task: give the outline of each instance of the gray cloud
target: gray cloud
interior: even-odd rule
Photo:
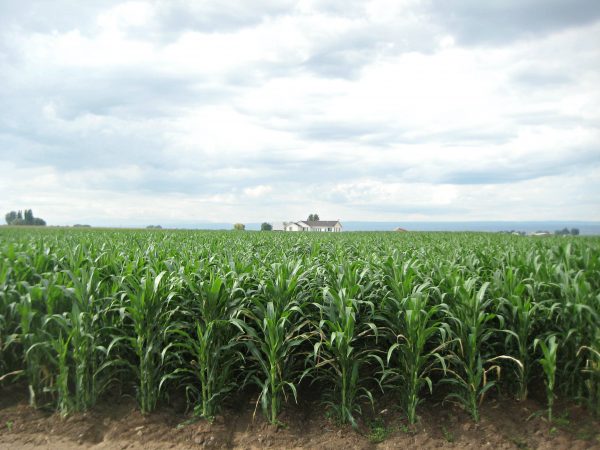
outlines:
[[[590,24],[600,19],[600,3],[595,0],[574,0],[570,1],[558,0],[506,0],[499,2],[490,2],[475,0],[432,0],[430,9],[430,13],[434,20],[451,33],[457,36],[460,43],[471,45],[508,43],[523,38],[532,38],[538,35],[544,35],[569,28]]]
[[[177,35],[186,31],[211,32],[229,32],[243,28],[257,25],[264,20],[288,13],[292,10],[293,2],[286,0],[260,0],[253,2],[233,2],[224,7],[220,2],[200,2],[176,0],[158,4],[158,12],[155,24],[160,32],[173,35]]]
[[[412,17],[408,18],[400,16],[392,20],[380,23],[373,23],[363,20],[355,19],[349,29],[345,31],[319,38],[315,47],[303,65],[305,69],[323,77],[349,79],[356,79],[360,74],[362,68],[380,59],[409,52],[432,53],[437,46],[437,29]]]
[[[548,177],[600,167],[600,148],[575,150],[558,156],[554,155],[541,153],[536,155],[527,155],[514,160],[493,161],[487,162],[483,153],[481,164],[471,168],[455,168],[437,177],[437,181],[441,183],[474,185],[483,184],[506,184],[537,179],[543,177]]]
[[[32,0],[27,2],[9,1],[0,1],[0,28],[5,31],[22,32],[49,33],[54,31],[63,32],[78,29],[84,34],[96,32],[96,16],[108,8],[120,4],[121,0],[87,0],[83,1],[73,0],[54,0],[50,2],[42,0]]]
[[[555,87],[566,86],[570,85],[573,81],[572,77],[570,75],[562,73],[547,73],[535,71],[521,71],[516,73],[511,77],[514,84],[522,85],[524,89],[543,89],[549,86]]]

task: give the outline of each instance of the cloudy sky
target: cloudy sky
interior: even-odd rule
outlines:
[[[600,220],[600,2],[596,0],[479,0],[309,1],[265,0],[232,2],[214,1],[0,0],[0,212],[29,207],[51,224],[140,225],[299,219],[316,210],[323,219],[398,221],[499,220]]]

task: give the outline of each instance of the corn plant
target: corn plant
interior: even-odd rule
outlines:
[[[29,402],[31,406],[38,407],[43,405],[43,395],[51,384],[52,380],[46,337],[43,332],[42,327],[43,318],[32,297],[32,292],[29,285],[23,282],[22,286],[29,291],[21,297],[20,301],[16,308],[20,319],[19,326],[14,341],[19,343],[21,347],[24,361],[24,371],[28,383],[29,397]]]
[[[386,297],[383,304],[381,313],[384,318],[384,323],[390,331],[393,338],[392,344],[387,351],[387,365],[392,367],[385,372],[385,376],[390,380],[386,382],[400,391],[402,405],[411,424],[417,421],[416,410],[422,399],[420,394],[426,385],[432,393],[433,385],[429,374],[435,369],[445,369],[445,360],[441,353],[446,342],[447,326],[441,319],[446,305],[429,305],[426,284],[415,286],[415,291],[407,297],[399,298],[395,295]]]
[[[552,419],[553,406],[555,397],[555,387],[558,344],[556,336],[552,335],[546,339],[536,339],[534,342],[534,348],[540,347],[542,352],[542,357],[538,359],[539,364],[541,365],[544,373],[546,390],[548,413],[548,419],[551,423]]]
[[[365,298],[370,287],[365,278],[366,273],[358,264],[342,267],[340,271],[332,270],[334,277],[333,283],[336,289],[324,288],[323,303],[312,303],[318,308],[320,319],[315,325],[320,338],[314,345],[313,355],[315,372],[312,376],[314,380],[322,381],[331,387],[325,398],[325,404],[330,408],[341,423],[349,423],[354,427],[358,427],[356,415],[361,413],[360,401],[367,400],[373,404],[373,396],[366,383],[374,376],[368,376],[360,371],[371,362],[377,363],[382,369],[384,365],[380,356],[374,352],[372,348],[362,345],[369,337],[378,335],[378,326],[373,322],[374,304]]]
[[[69,339],[71,343],[72,360],[75,367],[74,385],[75,389],[75,409],[81,411],[88,409],[96,403],[99,393],[98,383],[99,379],[97,372],[98,368],[98,345],[97,341],[100,331],[97,324],[101,311],[98,306],[99,300],[99,287],[100,283],[93,268],[89,270],[82,266],[75,274],[69,270],[65,271],[73,286],[66,291],[71,294],[72,306],[67,318],[68,322],[66,326],[69,330]]]
[[[589,408],[596,417],[600,417],[600,331],[597,331],[595,340],[592,346],[582,346],[578,353],[580,354],[585,353],[587,354],[586,363],[583,371],[587,378],[585,382],[587,390],[587,403]]]
[[[234,273],[221,274],[213,269],[207,273],[197,272],[184,275],[184,283],[186,290],[185,299],[190,323],[181,322],[178,326],[171,327],[169,332],[175,340],[162,351],[175,360],[175,371],[163,378],[163,382],[174,378],[180,381],[189,382],[188,390],[197,401],[193,412],[211,420],[219,409],[223,398],[236,387],[234,373],[241,360],[241,356],[237,348],[237,336],[239,332],[237,318],[241,310],[242,292]]]
[[[517,399],[523,401],[527,399],[531,368],[531,350],[533,338],[539,318],[540,310],[544,308],[544,302],[534,302],[535,290],[535,281],[531,279],[520,279],[518,269],[514,270],[510,267],[504,270],[498,270],[494,275],[494,281],[499,303],[504,312],[507,326],[505,330],[506,334],[506,346],[509,350],[512,346],[515,349],[510,351],[521,364],[512,366],[517,370],[518,387],[517,394]]]
[[[290,392],[297,402],[297,392],[296,381],[300,370],[299,362],[303,357],[301,347],[309,338],[307,331],[307,320],[302,306],[301,287],[303,280],[301,265],[292,261],[272,264],[270,272],[265,276],[266,281],[262,283],[254,291],[249,292],[248,306],[243,309],[245,320],[236,322],[245,330],[244,342],[256,366],[255,370],[248,373],[247,378],[261,389],[259,400],[265,415],[271,423],[277,424],[282,400]]]
[[[71,396],[69,388],[69,368],[70,368],[68,359],[69,353],[69,345],[70,337],[64,338],[61,331],[58,337],[50,341],[53,348],[56,354],[56,362],[57,368],[56,381],[57,409],[63,417],[72,411],[72,407]]]
[[[561,337],[561,360],[558,365],[562,391],[567,395],[578,398],[583,398],[585,394],[585,379],[583,370],[587,361],[578,350],[593,341],[600,324],[600,296],[587,279],[584,272],[580,270],[569,269],[568,264],[564,262],[555,266],[555,283],[558,287],[560,294],[555,304],[555,319],[553,328],[557,335]],[[564,260],[569,252],[561,247],[561,255]]]
[[[4,380],[19,373],[18,364],[18,356],[15,354],[14,347],[10,345],[15,338],[18,325],[18,314],[16,308],[18,301],[18,294],[14,289],[12,278],[12,271],[9,261],[1,259],[0,254],[0,383]]]
[[[131,366],[138,382],[137,395],[141,411],[145,414],[154,410],[160,397],[160,383],[164,374],[162,370],[162,353],[167,344],[165,344],[165,337],[169,330],[169,320],[175,310],[171,308],[171,301],[177,292],[170,291],[163,281],[166,271],[158,273],[149,268],[140,278],[134,274],[128,275],[124,281],[125,287],[123,311],[131,322],[133,330],[133,335],[126,338],[133,349],[138,363]]]
[[[459,277],[453,290],[453,300],[449,302],[448,315],[448,323],[452,337],[455,342],[454,348],[449,355],[452,369],[449,371],[453,376],[446,378],[445,382],[456,388],[456,391],[448,394],[448,398],[461,404],[471,415],[474,421],[479,421],[479,406],[486,392],[496,385],[496,380],[490,379],[490,373],[495,372],[497,378],[500,373],[500,366],[493,363],[500,359],[508,359],[518,364],[517,360],[506,355],[486,355],[485,346],[496,337],[497,330],[493,325],[494,320],[502,327],[502,317],[491,311],[494,300],[485,296],[490,282],[483,282],[478,289],[479,279],[472,277],[464,280]]]

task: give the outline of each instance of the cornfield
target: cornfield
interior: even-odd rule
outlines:
[[[227,399],[234,399],[243,389],[254,389],[256,405],[270,422],[278,424],[281,411],[289,402],[297,402],[307,386],[320,397],[330,414],[340,422],[356,425],[362,413],[383,393],[394,399],[412,424],[419,419],[419,406],[437,390],[446,400],[460,405],[477,421],[485,398],[501,394],[523,400],[535,390],[546,401],[550,420],[556,395],[584,404],[593,414],[600,416],[600,238],[540,238],[468,233],[249,233],[181,231],[87,230],[23,230],[8,228],[0,230],[0,385],[27,388],[31,406],[53,408],[65,415],[91,408],[103,397],[134,394],[142,412],[147,414],[177,395],[184,396],[191,414],[212,420]]]

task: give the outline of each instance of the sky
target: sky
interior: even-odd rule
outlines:
[[[600,220],[600,2],[596,0],[432,0],[216,1],[0,0],[0,212],[29,208],[52,225],[87,223],[104,226],[185,225],[207,222],[254,222],[303,219],[315,211],[323,219],[374,221]]]

